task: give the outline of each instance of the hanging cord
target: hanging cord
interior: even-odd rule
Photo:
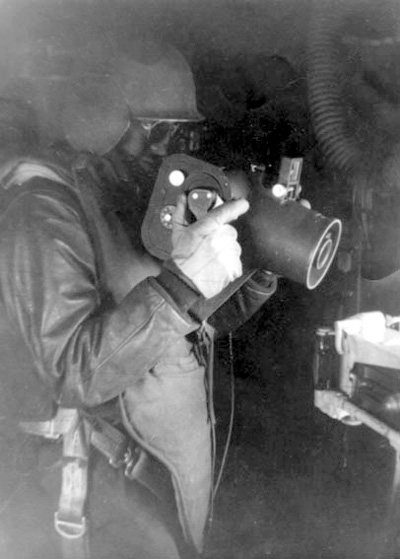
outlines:
[[[208,530],[210,531],[213,520],[214,510],[214,502],[215,492],[214,483],[216,464],[216,454],[217,450],[216,433],[216,421],[214,403],[214,361],[215,357],[214,350],[214,339],[209,337],[207,374],[208,390],[208,401],[209,415],[211,426],[211,443],[212,461],[211,465],[212,475],[212,484],[210,496],[210,505],[208,523]]]
[[[213,505],[214,489],[213,482],[215,474],[216,452],[216,422],[214,404],[214,329],[204,320],[197,334],[196,352],[200,363],[205,367],[205,387],[207,395],[208,417],[210,423],[211,439],[211,472],[212,486],[210,492],[210,498],[208,522],[207,532],[209,529],[212,521],[213,513]]]
[[[235,401],[234,362],[233,344],[232,333],[229,332],[228,341],[229,339],[229,365],[230,387],[231,405],[229,426],[223,454],[217,478],[212,488],[210,500],[210,508],[208,520],[207,535],[205,548],[202,555],[203,559],[207,558],[207,539],[209,542],[211,533],[214,511],[214,503],[221,481],[226,464],[233,428]],[[215,474],[216,450],[216,431],[215,427],[216,423],[213,396],[214,385],[213,378],[214,351],[213,342],[209,347],[208,385],[209,393],[209,412],[211,424],[212,450],[212,474],[214,480]]]
[[[227,458],[232,436],[234,418],[235,406],[235,389],[234,366],[234,362],[233,341],[232,332],[229,332],[228,340],[229,342],[229,366],[230,388],[230,396],[231,404],[229,425],[227,437],[219,471],[217,479],[214,485],[213,494],[213,501],[215,498],[220,485],[224,469],[225,469]]]

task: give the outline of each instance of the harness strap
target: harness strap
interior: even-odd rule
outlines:
[[[103,419],[85,414],[81,414],[86,428],[89,433],[89,440],[90,444],[106,457],[110,465],[117,468],[125,465],[125,474],[128,478],[132,478],[132,469],[139,460],[142,449],[129,437]],[[77,410],[70,408],[64,408],[60,407],[55,417],[51,420],[40,422],[20,422],[19,425],[22,431],[29,434],[43,437],[50,440],[57,440],[67,433],[72,423],[76,420]]]
[[[89,559],[90,556],[85,511],[88,482],[88,448],[90,436],[90,427],[81,420],[77,409],[59,407],[56,415],[52,420],[40,422],[20,422],[20,428],[25,432],[52,440],[63,438],[62,479],[58,508],[54,516],[54,528],[61,537],[62,550],[64,559]]]
[[[51,420],[34,422],[20,422],[19,425],[23,431],[29,434],[41,436],[47,439],[58,440],[63,435],[67,433],[76,422],[77,410],[74,408],[65,408],[59,407],[56,415]]]
[[[55,530],[63,537],[69,539],[81,538],[86,532],[86,519],[84,513],[87,491],[88,465],[88,435],[86,427],[80,419],[77,410],[76,410],[69,430],[63,434],[62,483],[58,510],[55,514]]]
[[[117,429],[102,419],[81,413],[76,409],[59,407],[55,417],[51,420],[39,422],[20,422],[19,427],[25,432],[32,435],[41,436],[49,440],[59,440],[62,436],[63,446],[62,469],[62,481],[58,509],[55,514],[54,521],[55,529],[61,537],[62,550],[64,559],[89,559],[90,555],[85,510],[88,486],[88,476],[89,444],[93,446],[106,457],[110,465],[116,468],[123,466],[125,475],[130,479],[135,479],[139,464],[143,461],[144,451],[127,436]]]
[[[144,452],[142,448],[134,442],[132,438],[126,435],[103,419],[85,414],[84,417],[85,423],[89,424],[91,428],[90,437],[90,442],[99,452],[105,456],[111,466],[115,468],[124,467],[124,473],[127,478],[132,480],[136,478],[136,467],[140,461]]]

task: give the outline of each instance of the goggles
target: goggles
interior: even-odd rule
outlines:
[[[168,135],[168,139],[172,138],[177,131],[179,127],[179,123],[167,121],[140,121],[140,124],[143,130],[146,132],[147,138],[150,144],[156,144],[164,140]]]

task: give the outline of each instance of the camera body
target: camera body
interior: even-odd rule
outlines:
[[[142,239],[147,250],[154,256],[162,260],[168,259],[172,249],[171,242],[172,218],[178,196],[183,193],[188,196],[188,204],[191,214],[187,216],[188,222],[198,219],[218,203],[227,201],[232,199],[232,194],[228,178],[220,168],[184,154],[175,154],[165,158],[160,168],[142,227]]]
[[[184,154],[176,154],[165,158],[160,168],[142,227],[142,237],[145,247],[152,255],[161,260],[167,260],[171,253],[172,216],[175,208],[178,196],[183,193],[187,195],[189,212],[187,217],[188,223],[200,218],[218,204],[240,197],[247,197],[251,209],[233,224],[238,229],[238,239],[242,249],[242,260],[245,269],[266,269],[292,280],[304,284],[309,289],[316,288],[325,276],[331,265],[340,241],[342,228],[340,220],[328,218],[298,203],[293,196],[278,198],[269,190],[260,185],[250,185],[241,177],[227,175],[218,167]]]

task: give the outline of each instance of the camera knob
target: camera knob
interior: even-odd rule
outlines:
[[[176,206],[172,205],[167,205],[162,208],[160,212],[160,220],[163,226],[167,229],[172,229],[173,225],[172,219]]]

